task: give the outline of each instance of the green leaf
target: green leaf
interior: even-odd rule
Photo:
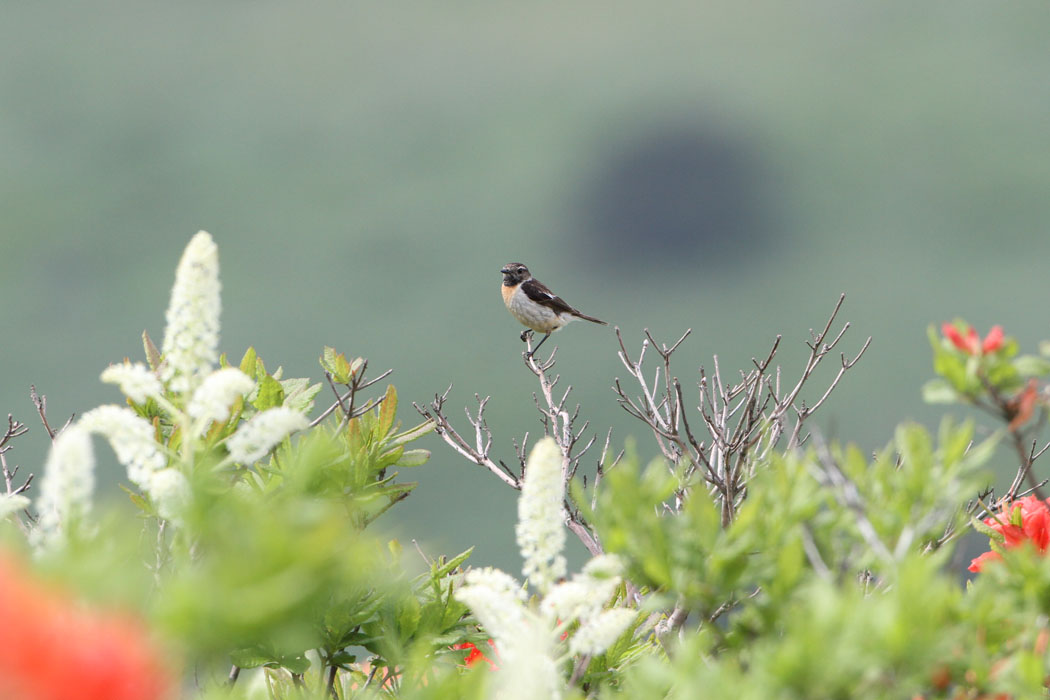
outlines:
[[[156,371],[162,362],[162,357],[160,352],[151,339],[147,331],[143,331],[142,337],[145,355],[149,366],[151,370]]]
[[[323,386],[319,383],[310,385],[308,378],[292,378],[280,381],[284,394],[284,400],[282,405],[305,415],[313,409],[315,398]]]
[[[250,377],[254,378],[257,360],[257,354],[253,347],[249,347],[245,353],[239,365],[240,370]]]
[[[434,429],[434,420],[427,420],[426,422],[393,436],[386,442],[386,446],[391,447],[398,446],[416,440],[430,432]]]
[[[895,433],[895,443],[905,463],[913,468],[919,467],[926,468],[933,463],[933,450],[929,434],[920,426],[913,424],[905,424],[898,427]]]
[[[355,366],[359,366],[360,357],[356,360],[354,365],[347,361],[345,354],[337,352],[333,347],[325,346],[320,361],[321,366],[331,377],[333,382],[337,384],[349,384],[351,381],[355,372]]]
[[[149,503],[143,496],[121,484],[117,485],[128,495],[132,503],[146,513],[151,515],[156,513]]]
[[[342,668],[344,668],[356,662],[357,656],[346,651],[347,650],[342,650],[330,656],[328,660],[330,664]]]
[[[1012,363],[1014,369],[1023,377],[1039,377],[1047,375],[1050,371],[1050,360],[1045,359],[1034,355],[1026,355],[1015,358]]]
[[[257,394],[252,403],[255,408],[260,411],[283,405],[284,395],[284,390],[280,382],[269,376],[264,376],[259,382]]]
[[[975,518],[971,518],[971,524],[976,531],[987,536],[993,541],[1001,544],[1005,544],[1005,536],[993,527],[988,525],[982,520]]]
[[[425,464],[431,456],[431,451],[424,449],[415,449],[405,451],[395,463],[395,465],[401,467],[416,467]]]
[[[421,617],[421,610],[419,602],[415,597],[406,597],[399,611],[397,620],[399,633],[401,641],[407,641],[418,629]]]
[[[235,650],[230,655],[231,661],[236,665],[244,669],[255,668],[260,666],[283,667],[294,673],[304,674],[309,669],[311,664],[308,658],[301,654],[280,655],[259,647]]]
[[[1005,428],[1001,428],[981,442],[974,445],[967,451],[964,460],[965,464],[969,467],[976,467],[987,463],[992,457],[997,447],[999,442],[1005,433]]]
[[[396,388],[391,384],[387,386],[387,390],[379,410],[379,435],[385,437],[392,429],[396,415],[397,405],[398,401]]]
[[[937,404],[949,404],[958,401],[958,395],[956,391],[949,382],[941,378],[936,378],[928,381],[922,386],[922,398],[926,403]]]
[[[435,563],[432,566],[431,579],[435,581],[446,576],[461,566],[461,564],[469,558],[475,548],[472,547],[467,550],[454,557],[443,564],[439,565]]]

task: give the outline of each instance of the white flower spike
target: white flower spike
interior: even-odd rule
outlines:
[[[166,317],[167,324],[162,349],[165,360],[162,377],[176,393],[190,393],[198,386],[218,360],[219,320],[221,311],[218,250],[210,234],[201,230],[191,239],[179,263]]]
[[[90,512],[95,482],[95,459],[89,432],[77,424],[69,426],[54,439],[44,469],[44,473],[36,503],[39,519],[31,537],[35,546],[49,546],[59,541],[70,520],[82,518]]]
[[[566,539],[563,508],[564,492],[563,469],[563,457],[554,439],[547,436],[534,446],[527,460],[524,481],[518,505],[517,543],[524,560],[523,573],[540,593],[545,593],[554,582],[564,577],[566,573],[566,561],[562,553]]]
[[[147,367],[140,363],[132,364],[115,364],[107,367],[100,376],[101,382],[118,384],[122,393],[137,404],[142,404],[149,398],[155,398],[161,396],[163,392],[163,386],[155,374]]]
[[[102,435],[107,439],[115,452],[118,460],[127,470],[128,478],[138,487],[147,492],[153,472],[164,467],[168,460],[155,439],[153,426],[130,409],[113,405],[103,405],[89,411],[83,415],[78,423],[83,429]]]

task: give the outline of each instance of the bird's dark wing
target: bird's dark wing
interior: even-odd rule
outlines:
[[[578,314],[579,312],[559,297],[555,295],[543,284],[537,280],[533,279],[529,279],[521,283],[521,289],[529,299],[548,308],[558,313]]]

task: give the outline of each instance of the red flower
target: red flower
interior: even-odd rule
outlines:
[[[1050,546],[1050,507],[1032,494],[1017,501],[1004,505],[998,515],[984,519],[986,525],[1003,535],[1004,539],[1003,546],[1008,549],[1016,547],[1027,541],[1032,543],[1040,553],[1046,553]],[[980,572],[985,564],[1001,558],[998,552],[992,551],[983,554],[972,561],[969,570],[975,572]]]
[[[1004,332],[1001,326],[997,325],[992,327],[987,335],[984,339],[982,345],[982,352],[986,354],[994,352],[1000,349],[1004,343]]]
[[[987,354],[995,352],[1003,346],[1005,337],[1002,327],[998,325],[993,327],[982,341],[977,332],[972,326],[966,326],[965,336],[955,324],[946,322],[942,326],[942,331],[944,335],[956,348],[969,355]]]
[[[486,662],[492,670],[498,669],[494,662],[490,659],[472,643],[468,642],[464,642],[454,646],[453,649],[464,650],[470,650],[464,660],[464,664],[468,667],[472,667],[480,661]],[[495,652],[495,646],[491,640],[487,643]]]
[[[86,609],[64,595],[31,578],[21,566],[5,556],[0,557],[0,697],[24,700],[58,700],[74,697],[86,700],[155,700],[174,697],[175,684],[169,671],[139,621],[129,617]]]

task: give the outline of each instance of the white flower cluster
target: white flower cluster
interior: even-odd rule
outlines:
[[[621,568],[618,558],[613,555],[600,555],[587,564],[582,573],[574,575],[572,579],[556,585],[543,599],[540,605],[541,612],[551,621],[559,620],[564,623],[595,618],[610,599],[621,581],[619,574]]]
[[[561,452],[553,438],[545,437],[534,446],[526,463],[525,476],[518,505],[517,543],[524,559],[523,573],[533,586],[542,593],[547,591],[554,582],[566,575],[566,562],[562,553],[565,543],[565,533],[563,509],[564,491],[563,460]]]
[[[255,382],[239,369],[230,367],[217,370],[207,375],[194,393],[187,407],[187,412],[199,427],[198,432],[205,430],[214,421],[224,421],[229,418],[231,406],[236,399],[249,393],[255,388]]]
[[[226,442],[232,461],[244,464],[250,464],[261,459],[277,444],[294,432],[308,427],[308,421],[303,414],[285,407],[276,407],[260,412],[240,427]]]
[[[129,479],[140,488],[148,492],[152,475],[155,471],[164,467],[167,459],[154,437],[154,427],[130,409],[113,405],[103,405],[89,411],[82,416],[78,425],[87,430],[102,435],[108,440],[121,464],[126,467]]]
[[[456,598],[470,607],[489,634],[501,645],[515,637],[527,625],[533,623],[525,606],[527,598],[520,584],[511,576],[500,570],[492,568],[470,570],[466,575],[464,585],[456,591]]]
[[[572,637],[569,643],[570,653],[595,655],[603,653],[620,637],[627,628],[637,617],[637,612],[628,608],[613,608],[600,612],[597,616],[584,620]]]
[[[498,697],[504,698],[545,700],[560,698],[560,680],[553,656],[554,638],[552,626],[526,606],[526,596],[519,583],[506,573],[496,569],[487,568],[468,572],[463,586],[456,591],[455,597],[470,608],[494,641],[500,656],[499,688]]]
[[[100,379],[105,383],[118,384],[122,393],[136,403],[142,404],[149,398],[157,398],[163,394],[163,386],[155,374],[147,367],[140,363],[124,363],[109,366],[102,372]]]
[[[162,378],[169,382],[172,390],[179,393],[190,393],[196,388],[218,360],[219,320],[221,311],[218,250],[210,234],[201,230],[193,237],[185,250],[176,272],[176,276],[166,317],[167,323],[162,348],[165,359]]]
[[[495,569],[472,570],[466,574],[463,585],[455,592],[455,597],[469,607],[497,646],[501,661],[497,675],[500,698],[560,698],[563,685],[555,659],[566,629],[578,621],[579,626],[568,642],[569,653],[591,655],[604,653],[638,618],[634,609],[617,607],[605,609],[621,583],[623,564],[615,555],[596,556],[571,580],[554,583],[565,575],[563,512],[564,485],[561,453],[553,439],[545,438],[534,447],[526,464],[525,481],[519,501],[518,543],[525,561],[524,570],[530,584],[544,594],[538,606],[531,607],[521,585],[510,575]]]
[[[499,570],[489,568],[467,572],[463,585],[455,593],[456,599],[467,605],[493,640],[500,655],[500,697],[527,698],[559,698],[561,684],[555,660],[561,632],[578,619],[579,627],[568,641],[569,653],[598,655],[609,648],[637,618],[637,611],[626,608],[604,609],[621,581],[618,572],[621,568],[617,557],[604,555],[596,558],[570,581],[558,582],[543,598],[537,610],[528,606],[525,592],[514,578]]]
[[[182,514],[191,502],[192,494],[188,480],[177,468],[169,467],[154,472],[150,479],[148,492],[161,518],[180,524]]]
[[[51,546],[61,539],[64,527],[68,526],[71,520],[79,520],[90,512],[95,480],[95,459],[88,431],[75,424],[69,426],[54,439],[45,464],[36,505],[39,517],[31,536],[34,546],[41,547]]]

